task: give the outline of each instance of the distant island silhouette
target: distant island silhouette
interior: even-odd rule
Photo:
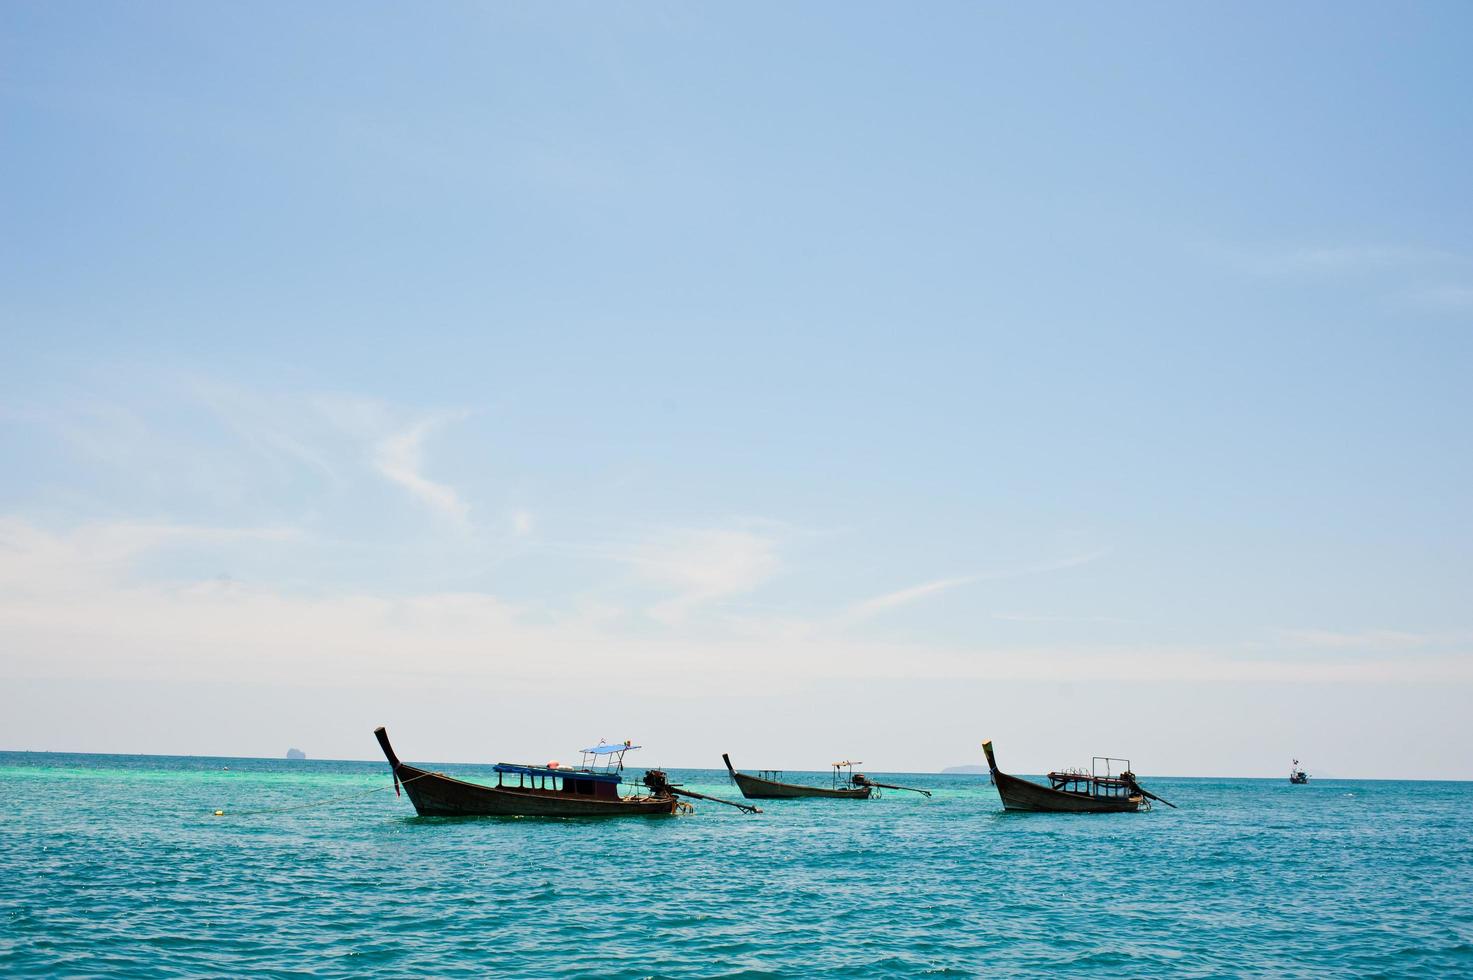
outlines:
[[[985,765],[969,764],[971,765],[962,765],[944,768],[941,772],[943,774],[987,774],[989,771]]]
[[[305,753],[300,749],[293,747],[294,748],[289,748],[286,754],[286,759],[291,760],[304,760],[307,758]]]

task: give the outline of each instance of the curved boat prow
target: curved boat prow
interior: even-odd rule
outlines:
[[[727,753],[723,753],[722,757],[727,769],[731,775],[735,776],[736,772]]]
[[[385,727],[379,726],[373,732],[390,766],[396,792],[402,786],[419,816],[596,817],[619,815],[672,815],[680,803],[662,775],[649,785],[650,793],[625,797],[619,794],[620,775],[611,769],[561,766],[557,763],[544,766],[499,763],[494,767],[496,785],[470,782],[401,762],[391,745]],[[627,745],[614,748],[614,752],[632,747]]]
[[[385,727],[379,726],[374,731],[377,740],[388,761],[394,769],[398,769],[401,764],[389,741]]]
[[[997,765],[991,740],[982,742],[992,779],[1005,810],[1065,813],[1137,812],[1144,801],[1128,769],[1120,776],[1097,776],[1093,772],[1073,771],[1049,773],[1050,785],[1045,786],[1024,778],[1002,772]]]

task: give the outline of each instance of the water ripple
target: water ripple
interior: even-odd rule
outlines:
[[[1292,788],[1278,781],[1156,780],[1155,787],[1185,808],[1131,816],[1003,815],[987,782],[973,777],[905,777],[937,794],[929,801],[896,794],[864,802],[776,801],[752,818],[706,803],[690,818],[613,821],[419,819],[389,791],[319,809],[212,819],[210,812],[269,809],[388,785],[383,765],[0,754],[5,790],[0,842],[0,970],[7,976],[391,975],[781,978],[1062,974],[1350,976],[1449,975],[1473,971],[1473,784],[1331,782]],[[675,776],[698,791],[732,794],[721,773],[698,771]]]

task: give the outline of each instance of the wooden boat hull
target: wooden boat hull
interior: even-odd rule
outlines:
[[[1115,798],[1102,798],[1057,790],[999,771],[996,765],[991,742],[987,741],[983,745],[994,784],[1006,810],[1032,812],[1097,813],[1138,812],[1144,798],[1138,795]]]
[[[729,773],[745,798],[754,799],[836,798],[847,799],[868,799],[873,791],[869,786],[844,789],[838,789],[786,783],[754,776],[736,771],[733,767],[727,755],[723,754]]]
[[[533,816],[556,817],[651,816],[674,814],[679,802],[673,795],[608,799],[596,799],[555,791],[479,785],[402,763],[389,745],[385,729],[379,728],[375,732],[399,784],[420,816]]]

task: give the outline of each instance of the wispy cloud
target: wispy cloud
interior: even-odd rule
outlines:
[[[325,420],[298,396],[256,390],[199,375],[191,375],[184,381],[188,394],[206,406],[220,422],[260,457],[282,466],[304,466],[336,481],[342,478],[341,467],[334,462],[330,447],[324,445],[330,433],[324,431]]]
[[[1055,559],[1048,559],[1025,565],[1015,569],[984,573],[978,577],[994,579],[1012,578],[1073,568],[1092,563],[1108,555],[1110,549],[1098,549],[1092,551]]]
[[[1252,272],[1263,275],[1346,275],[1380,271],[1442,269],[1473,266],[1473,258],[1453,251],[1431,247],[1379,244],[1337,244],[1286,247],[1238,248],[1226,250],[1234,263]]]
[[[266,537],[265,548],[309,551],[317,542],[274,530],[159,525],[95,525],[55,532],[13,519],[0,521],[0,682],[14,689],[37,678],[60,685],[163,684],[188,691],[247,681],[258,693],[241,695],[234,712],[252,713],[257,697],[357,687],[352,697],[327,698],[339,724],[365,727],[391,705],[397,713],[443,702],[444,691],[546,692],[549,685],[599,676],[598,701],[667,698],[713,711],[715,729],[736,718],[731,706],[715,703],[733,695],[767,699],[814,690],[837,679],[876,690],[899,684],[979,685],[1074,682],[1161,683],[1343,684],[1378,689],[1395,684],[1466,685],[1473,683],[1473,661],[1467,645],[1345,656],[1283,656],[1284,644],[1207,644],[1139,642],[1009,645],[886,641],[877,635],[824,629],[802,632],[749,609],[747,631],[733,631],[726,620],[692,615],[681,630],[655,627],[614,607],[560,616],[483,591],[455,590],[390,595],[356,588],[297,591],[262,583],[150,578],[152,554],[184,541],[228,556],[247,538]],[[766,544],[735,539],[724,531],[688,535],[696,551],[726,553],[719,573],[700,567],[672,542],[651,550],[649,569],[654,579],[689,595],[731,595],[763,584],[782,566]],[[5,712],[0,735],[22,745],[35,738],[35,721],[17,723]],[[558,711],[522,717],[539,738],[554,738]],[[911,705],[909,718],[924,725],[928,709]],[[541,705],[546,699],[531,695],[516,702]],[[994,718],[1003,710],[994,699],[987,712]]]
[[[1473,313],[1473,285],[1441,285],[1411,290],[1408,297],[1411,305],[1419,310],[1448,313]]]
[[[1363,245],[1290,249],[1272,259],[1276,267],[1284,271],[1298,271],[1350,273],[1374,269],[1385,269],[1465,264],[1468,260],[1454,252],[1432,248],[1400,246],[1374,246]]]
[[[776,575],[782,566],[777,540],[769,534],[743,528],[667,529],[621,555],[643,581],[674,593],[651,608],[650,613],[656,619],[671,623],[683,620],[696,608],[708,603],[752,591]]]
[[[860,601],[851,606],[844,617],[847,622],[858,622],[890,609],[911,603],[928,596],[976,581],[977,575],[966,576],[940,579],[915,585]]]
[[[723,623],[693,621],[685,631],[630,632],[621,617],[548,617],[484,592],[456,591],[388,597],[354,591],[299,594],[257,585],[139,579],[135,564],[180,540],[225,549],[243,538],[264,539],[273,547],[309,547],[289,529],[215,528],[162,525],[91,525],[56,533],[11,517],[0,524],[0,678],[33,676],[221,681],[245,676],[268,683],[339,684],[345,676],[377,676],[397,683],[442,684],[449,679],[536,685],[580,675],[610,658],[621,665],[616,681],[631,690],[694,694],[719,683],[733,690],[755,678],[781,677],[789,684],[834,677],[958,680],[1162,680],[1339,681],[1354,683],[1445,679],[1462,684],[1473,679],[1466,645],[1352,657],[1302,658],[1278,656],[1281,644],[1228,646],[1146,643],[1004,647],[892,642],[825,631],[792,634],[781,621],[737,636]],[[780,566],[771,545],[752,532],[691,531],[682,546],[651,547],[647,568],[654,580],[684,591],[685,601],[738,594],[768,581]],[[412,673],[405,672],[404,649],[416,650]]]
[[[451,420],[462,416],[439,416],[421,420],[402,430],[391,433],[379,439],[373,446],[372,455],[373,465],[384,477],[406,489],[425,505],[444,516],[463,523],[468,513],[468,506],[450,485],[430,480],[423,472],[422,448],[425,440],[436,430]]]
[[[1211,257],[1252,275],[1308,283],[1363,281],[1395,308],[1408,312],[1459,314],[1473,312],[1473,255],[1436,247],[1384,244],[1324,244],[1283,247],[1210,247]]]
[[[305,471],[339,488],[370,476],[383,479],[407,491],[412,500],[459,524],[468,520],[469,505],[457,488],[428,474],[425,459],[428,442],[447,426],[468,416],[465,410],[424,410],[355,395],[272,391],[226,382],[205,375],[175,373],[153,378],[148,399],[120,391],[109,398],[93,395],[63,407],[33,406],[7,412],[14,420],[46,427],[92,461],[121,469],[141,481],[170,489],[160,474],[187,475],[189,489],[197,493],[214,485],[237,495],[245,482],[272,473],[283,486]],[[212,425],[178,424],[182,417],[208,420]],[[517,520],[512,533],[525,533],[526,520]]]
[[[1369,650],[1383,650],[1390,651],[1419,649],[1437,645],[1466,643],[1473,639],[1473,634],[1459,632],[1439,633],[1384,629],[1342,630],[1316,629],[1288,629],[1277,632],[1282,645],[1291,648],[1342,651]]]
[[[851,605],[840,618],[840,623],[858,623],[895,608],[906,605],[947,590],[981,581],[1009,579],[1077,567],[1093,562],[1108,553],[1104,549],[1086,553],[1036,562],[1009,569],[994,570],[932,580],[862,600]]]

